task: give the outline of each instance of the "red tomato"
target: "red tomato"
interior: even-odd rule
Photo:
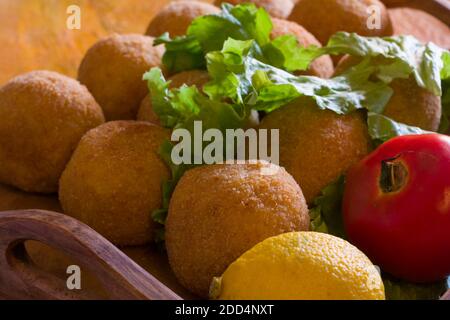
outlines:
[[[397,137],[385,143],[355,166],[348,171],[343,202],[344,224],[350,241],[366,253],[371,260],[385,271],[399,278],[415,282],[429,282],[442,279],[450,274],[450,137],[437,134],[428,134]]]

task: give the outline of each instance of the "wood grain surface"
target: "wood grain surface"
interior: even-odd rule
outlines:
[[[27,240],[35,240],[47,244],[64,252],[84,264],[88,270],[96,275],[104,289],[110,299],[125,299],[175,300],[180,299],[178,296],[139,266],[113,245],[89,227],[65,215],[48,211],[35,210],[3,212],[0,216],[0,295],[9,299],[92,299],[97,297],[86,292],[80,293],[75,292],[68,294],[54,288],[60,287],[55,283],[62,280],[35,267],[27,255],[23,243]]]
[[[38,69],[57,71],[72,77],[76,77],[76,72],[79,64],[87,49],[99,39],[111,33],[144,33],[148,24],[155,13],[170,0],[9,0],[0,0],[0,62],[0,85],[4,84],[7,80],[21,73]],[[81,10],[81,30],[69,30],[65,24],[69,16],[66,11],[69,5],[78,5]]]

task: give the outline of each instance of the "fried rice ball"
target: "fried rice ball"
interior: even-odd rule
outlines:
[[[418,86],[414,76],[407,79],[395,79],[390,85],[394,92],[390,100],[386,106],[383,114],[388,117],[396,121],[409,125],[419,127],[425,130],[432,131],[437,131],[440,125],[442,109],[441,104],[441,97],[437,96],[425,89]],[[344,71],[360,62],[361,58],[346,55],[336,67],[336,76],[344,72]]]
[[[195,18],[205,15],[218,14],[221,10],[215,6],[204,2],[196,1],[175,1],[171,2],[159,11],[150,23],[147,29],[146,34],[150,36],[157,37],[166,32],[168,32],[172,38],[178,36],[185,35],[189,26]]]
[[[392,35],[392,25],[386,8],[383,3],[378,0],[300,0],[295,6],[291,14],[288,19],[296,22],[311,32],[322,44],[326,44],[332,35],[340,31],[353,32],[363,36],[385,36]],[[367,25],[368,20],[371,15],[369,10],[371,6],[376,6],[380,9],[381,17],[381,28],[377,29],[369,29]]]
[[[187,171],[177,185],[171,200],[166,225],[166,245],[170,264],[181,284],[200,297],[207,297],[210,283],[213,277],[222,274],[229,264],[254,245],[271,236],[295,230],[308,230],[309,226],[308,209],[301,190],[292,177],[282,168],[277,166],[273,174],[262,174],[262,170],[270,168],[268,163],[260,161],[255,163],[237,164],[222,164],[203,166]]]
[[[322,46],[320,42],[308,31],[304,28],[298,24],[294,22],[285,20],[273,18],[272,21],[273,25],[273,29],[271,34],[271,38],[274,39],[280,36],[285,35],[294,35],[298,41],[301,46],[306,47],[313,45],[318,47]],[[333,61],[329,55],[324,55],[312,62],[308,71],[299,73],[303,74],[315,76],[323,78],[328,78],[332,76],[334,71]]]
[[[196,85],[199,90],[210,80],[207,72],[202,70],[191,70],[189,71],[184,71],[174,75],[167,80],[171,80],[170,88],[176,88],[181,87],[184,83],[188,86]],[[160,125],[160,121],[157,115],[153,110],[152,106],[151,97],[149,93],[142,101],[139,110],[138,114],[137,119],[141,121],[146,121],[155,124]]]
[[[104,117],[101,109],[87,89],[75,80],[57,73],[48,71],[35,71],[15,77],[0,88],[0,182],[29,192],[52,193],[58,191],[58,181],[78,142],[87,131],[104,123]]]
[[[291,0],[215,0],[215,4],[219,6],[224,2],[236,5],[243,3],[253,3],[259,7],[263,7],[272,17],[284,19],[289,16],[294,6],[294,2]]]
[[[392,22],[394,35],[411,35],[415,37],[419,40],[425,43],[432,42],[441,47],[446,49],[450,49],[450,28],[440,20],[424,11],[411,8],[394,8],[388,10]]]
[[[111,36],[101,40],[88,50],[79,68],[78,75],[80,82],[87,86],[89,90],[103,109],[105,116],[108,121],[115,120],[135,120],[141,102],[147,93],[147,88],[146,84],[142,79],[143,74],[148,71],[153,67],[160,66],[162,57],[164,50],[162,46],[153,47],[153,38],[145,36],[132,34],[130,35],[119,35],[115,34]]]
[[[294,178],[300,186],[309,205],[320,194],[321,190],[347,171],[347,169],[369,153],[370,143],[366,121],[362,113],[356,112],[346,115],[339,115],[331,110],[320,110],[312,99],[303,97],[267,115],[261,122],[260,129],[279,129],[279,147],[280,163]]]
[[[133,245],[142,245],[152,240],[154,231],[154,223],[151,217],[152,211],[161,207],[162,192],[160,183],[169,178],[169,170],[160,158],[158,153],[161,144],[165,139],[169,138],[166,130],[158,126],[143,122],[125,121],[116,121],[107,123],[88,132],[81,140],[60,181],[59,197],[65,213],[85,223],[104,236],[113,243],[120,246]]]

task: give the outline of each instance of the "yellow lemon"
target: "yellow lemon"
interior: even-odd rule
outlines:
[[[245,253],[233,263],[229,267],[220,278],[214,278],[210,292],[211,298],[229,300],[237,299],[241,300],[254,299],[320,300],[325,299],[374,299],[381,300],[385,299],[384,286],[380,275],[377,269],[363,253],[345,240],[327,234],[312,232],[292,232],[269,238],[261,242]]]

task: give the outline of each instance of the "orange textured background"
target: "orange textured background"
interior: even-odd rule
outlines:
[[[144,33],[148,24],[156,12],[171,0],[0,0],[0,86],[12,77],[21,73],[38,69],[46,69],[60,72],[75,78],[78,66],[86,50],[98,39],[114,32],[121,33]],[[78,5],[81,9],[81,30],[70,30],[66,28],[66,21],[68,17],[66,10],[69,5]]]

